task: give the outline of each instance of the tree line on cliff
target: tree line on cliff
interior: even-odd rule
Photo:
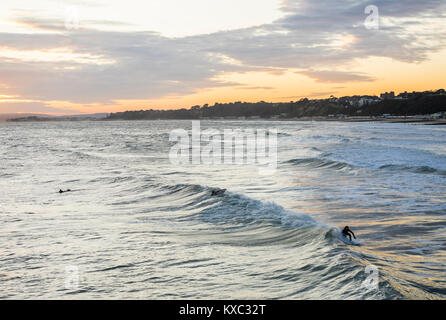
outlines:
[[[446,111],[446,94],[440,94],[433,92],[414,94],[408,99],[388,99],[380,100],[376,97],[364,96],[367,98],[362,97],[366,102],[358,103],[362,101],[360,96],[309,100],[305,98],[298,101],[275,103],[261,101],[255,103],[245,102],[223,103],[216,103],[212,106],[207,105],[199,106],[194,106],[189,109],[163,110],[143,110],[112,113],[105,119],[112,120],[134,120],[177,119],[250,118],[254,117],[265,118],[291,118],[314,117],[343,116],[379,116],[386,114],[397,116],[407,116],[431,114]]]

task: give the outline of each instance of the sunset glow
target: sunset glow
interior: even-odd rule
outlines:
[[[35,112],[61,114],[109,112],[146,109],[175,109],[219,102],[250,101],[294,101],[304,97],[315,98],[361,94],[378,94],[385,91],[431,90],[445,87],[446,47],[443,13],[446,5],[435,2],[383,2],[379,8],[379,28],[369,29],[364,23],[368,16],[364,12],[367,2],[336,1],[319,3],[302,0],[232,1],[150,1],[146,2],[84,1],[77,6],[70,2],[44,0],[37,5],[34,1],[1,1],[0,13],[0,113]]]

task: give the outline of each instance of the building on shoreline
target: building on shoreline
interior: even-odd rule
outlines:
[[[380,97],[383,100],[389,99],[393,99],[395,98],[395,94],[394,91],[390,91],[392,92],[386,92],[381,94]]]

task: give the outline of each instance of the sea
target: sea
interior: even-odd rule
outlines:
[[[0,299],[136,299],[140,300],[189,299],[282,299],[286,300],[329,299],[446,299],[446,127],[403,123],[315,121],[272,121],[204,120],[200,122],[201,130],[244,130],[276,132],[277,148],[267,149],[276,153],[274,170],[267,174],[259,172],[260,163],[216,163],[202,162],[178,163],[172,160],[172,132],[192,133],[193,122],[188,120],[154,121],[87,121],[0,123]],[[343,226],[349,226],[357,238],[354,244],[340,236]]]

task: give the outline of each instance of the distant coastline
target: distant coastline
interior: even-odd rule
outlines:
[[[239,119],[231,117],[221,118],[200,119],[198,120],[221,121],[232,121],[236,120],[251,121],[314,121],[362,122],[372,122],[395,123],[406,123],[430,125],[446,125],[446,118],[433,118],[429,115],[420,115],[422,116],[408,117],[402,116],[380,117],[343,117],[339,118],[335,117],[313,117],[291,118],[280,118],[276,119],[268,118],[257,118]],[[7,120],[7,122],[15,122],[19,123],[28,122],[50,122],[73,121],[107,121],[110,120],[106,118],[100,119],[64,119],[66,120],[51,119],[43,117],[36,119],[33,117],[27,117],[25,118],[18,118]],[[116,121],[151,121],[174,120],[186,120],[184,119],[135,119],[131,120],[121,119],[113,119]]]
[[[59,121],[85,121],[104,120],[110,114],[106,113],[101,113],[97,114],[76,115],[64,116],[54,116],[42,114],[43,115],[31,115],[21,116],[17,114],[13,114],[5,115],[0,115],[0,121],[15,122],[36,122]]]
[[[188,109],[164,110],[148,110],[128,111],[106,114],[55,117],[45,116],[32,116],[22,117],[6,120],[12,122],[61,121],[75,121],[96,120],[100,121],[123,120],[252,120],[339,121],[370,121],[435,124],[446,124],[446,92],[443,88],[435,91],[414,92],[404,92],[396,95],[392,92],[387,92],[377,96],[348,96],[339,98],[332,96],[326,99],[309,99],[305,98],[297,101],[274,103],[261,101],[254,103],[247,102],[221,103],[215,103],[212,107],[207,104],[202,106],[196,105]]]

